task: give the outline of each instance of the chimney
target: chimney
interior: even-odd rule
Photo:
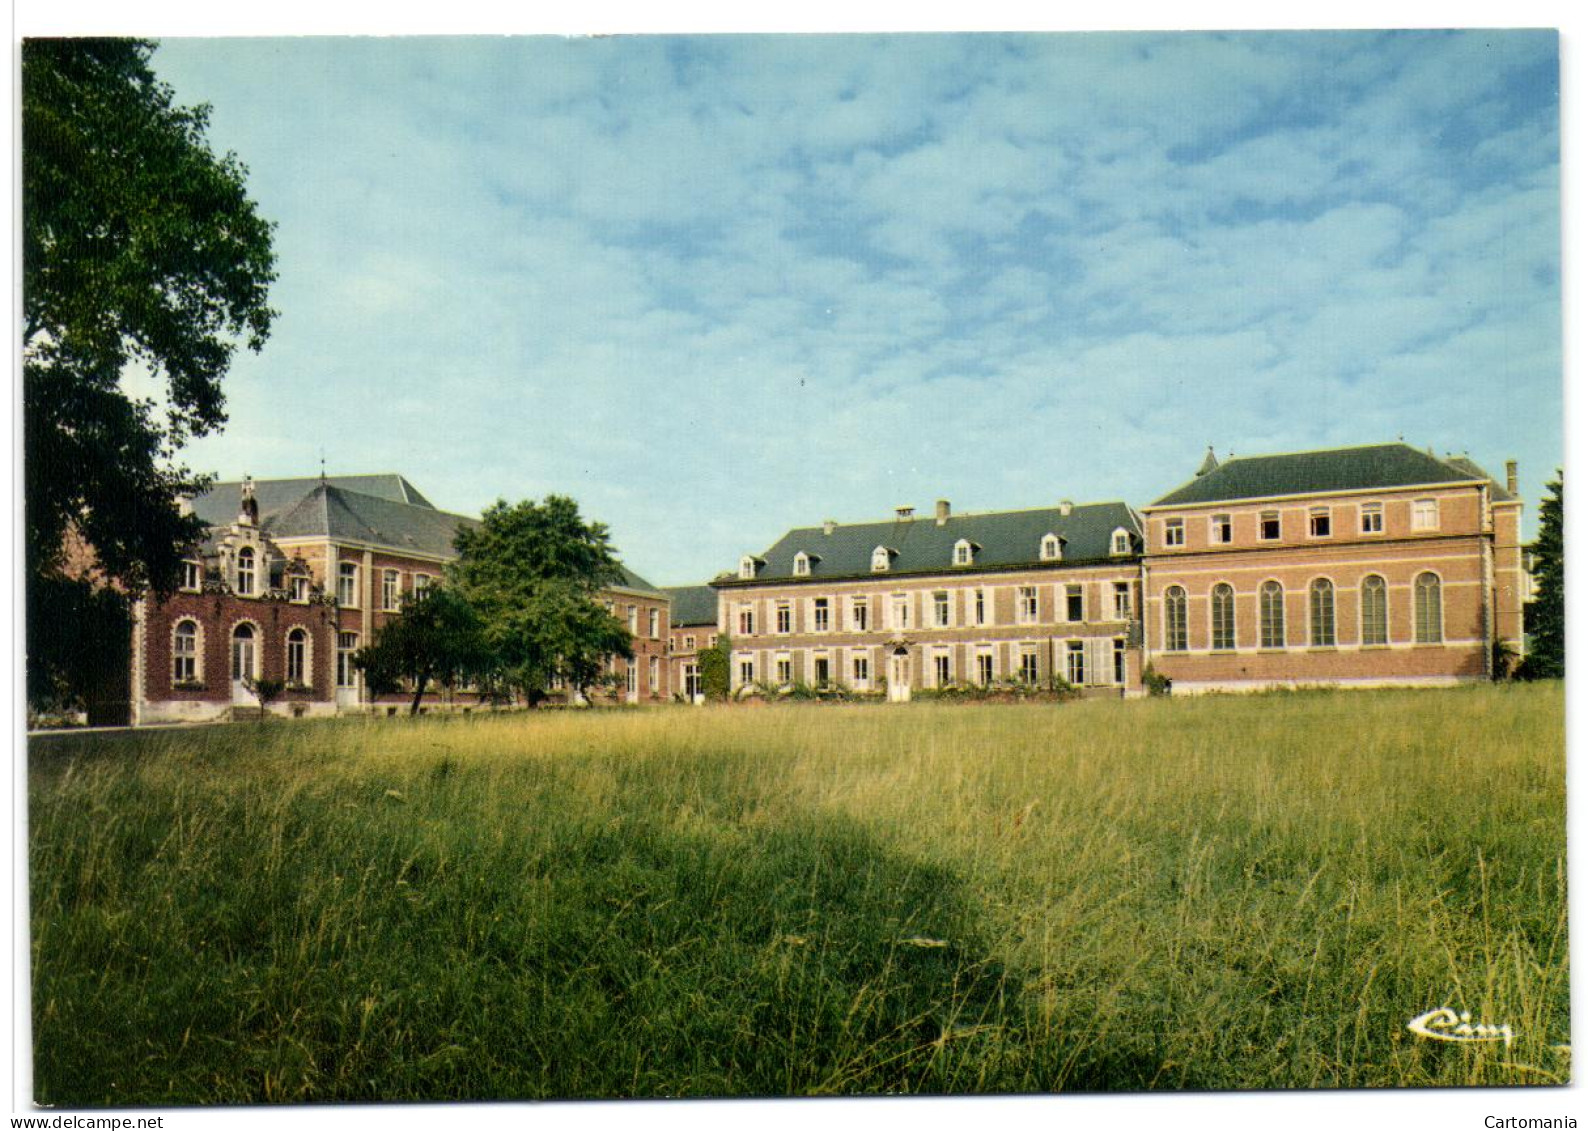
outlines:
[[[945,524],[950,514],[950,502],[946,499],[940,499],[936,501],[935,516],[936,523],[939,527]]]
[[[1513,495],[1518,495],[1518,463],[1516,459],[1506,461],[1505,467],[1506,471],[1506,487],[1508,492]]]
[[[1059,514],[1064,517],[1068,517],[1071,513],[1074,505],[1071,500],[1066,499],[1059,502]]]
[[[913,519],[914,507],[909,505],[896,506],[896,519],[900,521],[907,521]]]
[[[823,534],[828,536],[832,535],[837,525],[836,520],[829,518],[824,520],[822,526]]]

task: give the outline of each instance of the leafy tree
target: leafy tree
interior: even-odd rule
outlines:
[[[730,667],[731,641],[727,634],[720,634],[715,645],[700,652],[698,656],[698,666],[703,694],[710,700],[727,700],[731,688]]]
[[[500,676],[533,703],[542,699],[553,679],[563,679],[581,695],[597,680],[608,655],[632,656],[632,642],[626,627],[597,603],[597,593],[605,586],[621,583],[624,577],[603,524],[583,521],[573,499],[552,494],[541,503],[526,501],[511,505],[500,500],[485,511],[479,526],[460,530],[454,544],[460,555],[449,571],[455,585],[479,612]]]
[[[238,343],[259,350],[275,316],[265,301],[274,273],[271,228],[244,193],[245,169],[232,154],[216,157],[205,142],[208,107],[179,108],[148,66],[155,44],[127,39],[33,39],[22,46],[23,338],[24,473],[30,685],[82,683],[71,652],[55,646],[62,626],[34,613],[84,603],[65,571],[65,547],[77,537],[93,548],[97,583],[133,593],[149,586],[162,595],[176,587],[182,550],[203,532],[197,519],[179,514],[177,499],[202,489],[207,480],[172,462],[180,445],[225,423],[222,380]],[[152,395],[133,398],[122,382],[141,372]],[[87,623],[67,630],[74,638],[94,627]]]
[[[426,689],[433,680],[446,687],[488,676],[492,660],[480,617],[467,600],[447,586],[436,586],[404,601],[401,615],[385,623],[373,644],[353,654],[353,663],[363,670],[371,690],[378,694],[399,691],[405,683],[413,688],[409,714],[418,714]]]
[[[268,709],[270,703],[274,702],[286,689],[286,684],[284,680],[276,679],[256,679],[248,676],[243,682],[248,691],[254,695],[259,704],[262,718]]]
[[[1558,471],[1556,479],[1547,485],[1548,494],[1540,504],[1540,528],[1537,540],[1529,547],[1535,559],[1536,594],[1523,611],[1529,639],[1528,654],[1518,668],[1517,675],[1523,678],[1563,678],[1565,674],[1565,569],[1563,476]]]

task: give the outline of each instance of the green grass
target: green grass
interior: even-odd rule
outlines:
[[[601,1097],[1560,1084],[1569,1080],[1563,693],[1558,685],[1008,706],[762,707],[248,725],[35,743],[29,772],[35,1098],[63,1105]],[[1442,1005],[1515,1030],[1513,1045],[1434,1043],[1406,1031],[1410,1018]]]

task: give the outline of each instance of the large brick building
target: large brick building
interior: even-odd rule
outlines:
[[[700,665],[700,653],[715,646],[717,642],[719,613],[717,591],[708,585],[664,588],[670,604],[671,623],[669,645],[669,663],[673,691],[688,701],[695,701],[704,693]]]
[[[209,528],[205,539],[191,550],[179,590],[162,603],[146,598],[134,603],[130,719],[134,724],[220,718],[236,706],[256,706],[248,680],[281,680],[287,687],[272,709],[292,716],[399,709],[403,696],[372,696],[351,656],[372,641],[407,597],[440,580],[459,528],[478,520],[437,509],[399,474],[219,483],[189,505]],[[627,570],[623,584],[604,591],[602,596],[635,636],[636,661],[614,660],[620,696],[632,701],[667,698],[665,596]]]
[[[736,573],[711,582],[719,594],[719,625],[732,638],[731,687],[842,684],[855,691],[885,691],[891,700],[909,699],[912,689],[1011,682],[1046,685],[1060,681],[1095,692],[1121,693],[1140,685],[1137,617],[1142,533],[1138,516],[1126,503],[1070,504],[1022,511],[953,515],[947,501],[938,501],[933,516],[917,518],[910,508],[900,508],[891,521],[841,525],[835,522],[792,530],[762,555],[745,555]]]

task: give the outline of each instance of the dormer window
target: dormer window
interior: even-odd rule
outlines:
[[[298,575],[291,578],[291,600],[296,603],[307,603],[310,595],[310,577]]]
[[[953,564],[957,566],[969,565],[973,563],[974,557],[974,545],[966,539],[960,539],[955,543],[953,555]]]
[[[1111,555],[1128,555],[1131,550],[1131,535],[1125,528],[1116,528],[1112,534],[1111,541]]]
[[[890,553],[887,547],[878,545],[873,551],[871,558],[871,568],[873,572],[882,572],[888,570],[890,563]]]
[[[1056,534],[1050,532],[1042,538],[1040,546],[1040,559],[1046,561],[1061,560],[1061,541]]]
[[[242,596],[250,596],[254,594],[255,588],[256,566],[254,550],[250,547],[245,546],[238,551],[236,562],[236,592]]]
[[[741,558],[739,566],[739,578],[745,580],[751,580],[755,578],[756,572],[755,558],[746,555]]]
[[[200,562],[184,560],[182,564],[182,580],[181,589],[196,592],[202,590],[202,582],[203,570]]]
[[[802,551],[795,555],[793,562],[793,574],[800,577],[809,576],[810,570],[810,560],[807,554]]]

